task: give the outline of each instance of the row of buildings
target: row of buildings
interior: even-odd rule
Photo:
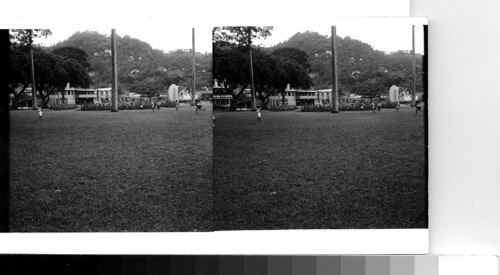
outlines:
[[[103,88],[87,89],[70,87],[69,83],[64,90],[57,91],[49,95],[48,105],[51,106],[65,103],[79,105],[93,103],[109,103],[112,99],[112,88]],[[160,94],[160,100],[166,100],[173,101],[177,100],[182,101],[190,101],[192,98],[188,91],[183,90],[179,91],[178,85],[171,84],[167,92]],[[119,95],[119,101],[132,101],[144,99],[141,95],[131,92],[127,92]],[[31,88],[27,88],[24,94],[29,96],[31,99]],[[25,104],[31,106],[31,102],[26,101],[19,104],[21,107]],[[12,105],[14,97],[14,94],[10,94],[10,105]],[[201,98],[201,92],[195,93],[195,98]]]
[[[285,105],[298,106],[311,104],[315,105],[322,104],[329,104],[332,99],[332,89],[309,90],[293,89],[288,85],[284,92]],[[236,94],[237,90],[229,90],[221,86],[215,81],[213,89],[213,100],[214,106],[223,107],[229,107],[234,103],[233,94]],[[397,86],[393,85],[389,90],[388,96],[383,96],[381,97],[391,102],[404,101],[411,101],[411,94],[407,91],[401,91]],[[251,94],[250,88],[246,88],[243,92],[236,105],[237,108],[250,108]],[[352,94],[340,96],[340,101],[344,103],[350,103],[362,101],[363,99],[360,95]],[[283,94],[271,96],[269,98],[268,107],[279,106],[283,104]],[[257,96],[257,106],[263,106],[258,97]]]

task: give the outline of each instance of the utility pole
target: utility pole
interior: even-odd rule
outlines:
[[[32,83],[31,87],[32,97],[32,109],[35,110],[37,109],[37,95],[35,79],[34,62],[33,52],[32,48],[33,38],[33,30],[29,30],[29,47],[30,53],[31,71],[31,75]]]
[[[192,28],[192,54],[193,52],[192,61],[192,72],[193,76],[192,85],[192,98],[191,105],[195,105],[196,86],[196,62],[195,43],[195,28]]]
[[[336,45],[336,26],[332,26],[331,29],[331,40],[332,62],[332,113],[337,113],[339,112],[338,87],[338,75]]]
[[[117,66],[116,45],[116,30],[112,29],[111,37],[112,57],[112,108],[111,112],[118,112],[118,99],[117,84],[118,86],[117,79]]]
[[[412,25],[412,56],[413,54],[412,61],[413,80],[412,99],[412,106],[415,106],[416,102],[416,65],[415,46],[415,25]]]
[[[253,66],[253,62],[251,44],[251,37],[252,31],[250,27],[248,27],[247,31],[248,39],[248,43],[249,57],[250,65],[251,91],[251,109],[252,111],[256,111],[256,98],[254,81]]]

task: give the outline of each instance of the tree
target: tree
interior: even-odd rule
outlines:
[[[316,32],[307,31],[302,33],[298,32],[284,42],[278,43],[275,47],[276,50],[284,48],[295,48],[307,53],[309,67],[308,68],[314,83],[314,87],[318,89],[329,88],[331,80],[331,66],[330,60],[331,56],[330,47],[330,40],[328,36],[322,35]]]
[[[190,71],[192,59],[192,54],[189,50],[179,49],[168,52],[164,52],[160,50],[154,49],[147,43],[138,39],[126,35],[122,37],[117,36],[116,40],[117,46],[117,57],[119,88],[124,91],[132,91],[132,86],[137,85],[138,74],[141,78],[139,82],[148,77],[152,77],[155,71],[163,71],[180,76],[175,84],[182,87],[186,87],[190,88],[189,82],[192,78],[192,74]],[[111,51],[110,39],[107,35],[88,31],[84,32],[77,32],[63,42],[57,44],[52,48],[57,48],[69,46],[79,48],[86,52],[90,66],[90,72],[93,82],[96,87],[109,87],[111,82],[111,68],[109,62]],[[196,53],[197,67],[197,89],[203,89],[211,85],[212,54],[208,54]]]
[[[220,28],[218,27],[214,28],[213,35],[215,41],[220,40],[224,43],[231,43],[239,45],[246,48],[249,54],[249,64],[248,69],[249,71],[252,100],[252,110],[256,110],[255,101],[255,93],[253,73],[252,46],[252,41],[256,38],[265,38],[271,35],[272,27],[263,27],[247,26],[245,27],[224,27]]]
[[[65,58],[69,58],[77,61],[87,69],[90,69],[90,64],[88,61],[88,56],[86,52],[80,48],[71,46],[63,46],[65,47],[60,47],[53,50],[52,52],[57,55]]]
[[[218,46],[216,41],[214,42],[213,51],[213,78],[218,80],[226,89],[232,91],[239,87],[239,90],[235,92],[230,92],[233,98],[231,107],[229,108],[234,109],[235,107],[234,103],[236,103],[246,88],[250,85],[248,71],[240,69],[243,67],[248,67],[248,55],[245,54],[245,49],[237,45],[231,45],[224,43],[218,44],[224,46]]]
[[[285,89],[289,84],[291,88],[298,89],[310,89],[313,83],[308,70],[310,66],[307,59],[307,54],[302,50],[294,48],[282,48],[274,51],[273,54],[277,57],[276,67],[274,70],[274,77],[273,86],[277,88],[282,95],[282,104],[285,105]]]
[[[33,40],[36,38],[42,37],[46,37],[52,34],[52,32],[48,29],[14,29],[10,30],[10,36],[11,44],[15,46],[20,46],[21,48],[28,49],[33,44]]]
[[[68,83],[73,87],[78,87],[85,88],[90,86],[91,80],[85,67],[77,60],[49,52],[40,48],[33,49],[36,89],[42,100],[42,104],[46,107],[49,99],[49,95],[58,90],[63,90]],[[12,46],[11,65],[11,73],[9,77],[11,86],[21,88],[20,92],[14,94],[17,100],[29,85],[31,81],[30,76],[30,69],[29,62],[25,62],[30,59],[28,52],[24,51],[18,46]]]
[[[276,56],[280,57],[281,59],[288,60],[292,60],[296,62],[309,72],[310,72],[311,67],[308,58],[308,54],[304,51],[298,48],[288,47],[281,47],[283,48],[278,48],[273,51],[272,53]]]
[[[137,93],[150,98],[157,96],[163,91],[166,91],[171,84],[178,83],[180,82],[182,77],[176,73],[160,71],[156,71],[152,72],[144,72],[137,77],[132,85],[131,84],[130,90],[135,93]]]
[[[31,89],[32,87],[32,108],[36,109],[37,100],[36,99],[36,88],[34,67],[33,52],[32,46],[34,38],[41,36],[45,37],[51,34],[51,31],[46,29],[34,29],[36,30],[28,29],[15,29],[10,32],[11,43],[15,45],[18,44],[20,47],[28,50],[30,55]]]
[[[283,94],[288,84],[293,88],[300,88],[307,89],[311,87],[312,81],[305,67],[303,67],[308,65],[299,63],[304,60],[305,53],[299,50],[291,49],[283,51],[279,51],[275,54],[260,50],[254,50],[254,71],[256,92],[262,104],[262,108],[266,108],[269,101],[269,97],[281,93]],[[235,108],[234,103],[238,102],[245,89],[249,87],[249,72],[246,70],[241,70],[241,67],[247,67],[249,62],[249,58],[246,54],[246,49],[238,45],[231,46],[214,47],[214,78],[219,80],[228,90],[237,90],[231,93],[233,97],[231,109]]]

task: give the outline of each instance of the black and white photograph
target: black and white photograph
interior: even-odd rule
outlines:
[[[414,22],[393,18],[332,25],[220,26],[213,28],[213,40],[214,176],[214,224],[218,230],[344,229],[426,229],[428,225],[427,108],[425,33],[427,29],[426,20]]]
[[[73,29],[61,25],[55,28],[25,29],[10,29],[10,55],[11,67],[9,75],[10,134],[8,231],[13,232],[141,232],[212,231],[212,108],[210,100],[212,81],[212,56],[211,31],[183,26],[172,26],[168,28],[148,21],[125,25],[121,28],[105,28]]]

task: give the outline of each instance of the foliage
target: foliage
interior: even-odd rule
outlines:
[[[311,87],[312,81],[308,73],[309,65],[307,61],[307,55],[305,52],[295,48],[285,48],[279,49],[274,52],[264,51],[251,46],[251,40],[245,40],[245,35],[250,35],[251,30],[262,37],[270,35],[271,28],[260,28],[258,32],[252,29],[253,27],[225,27],[214,29],[213,42],[214,55],[213,66],[213,75],[227,90],[232,90],[233,102],[231,108],[235,109],[235,104],[250,84],[250,61],[248,53],[248,46],[252,52],[252,56],[254,80],[257,95],[262,103],[262,108],[266,109],[269,101],[269,97],[284,92],[288,85],[293,88],[298,88],[307,89]]]
[[[55,48],[52,52],[57,55],[66,58],[70,58],[77,61],[87,69],[90,69],[90,65],[88,61],[88,56],[86,52],[80,48],[76,47],[68,46],[63,47]]]
[[[133,101],[135,102],[118,102],[118,110],[133,110],[152,109],[152,105],[151,102]],[[112,109],[112,105],[109,103],[88,103],[82,105],[80,111],[103,111]],[[166,107],[171,108],[175,107],[175,102],[169,101],[160,101],[160,107]]]
[[[153,80],[149,80],[141,83],[144,79],[150,78],[154,78],[158,72],[168,74],[180,88],[192,89],[192,51],[180,49],[169,52],[164,52],[160,50],[154,49],[147,43],[127,35],[122,37],[117,35],[116,39],[117,49],[117,54],[118,80],[121,90],[128,91],[135,89],[142,84],[151,85],[151,82],[158,82],[157,79]],[[77,32],[66,40],[53,46],[56,48],[68,46],[78,47],[84,50],[89,57],[90,70],[94,84],[98,87],[110,87],[111,83],[111,68],[110,64],[111,48],[111,40],[110,35],[105,35],[94,32],[86,31],[84,32]],[[197,90],[201,90],[211,85],[211,71],[212,67],[211,60],[211,54],[207,53],[196,53],[196,86]],[[138,88],[146,94],[153,94],[159,91],[148,91],[147,88]],[[161,86],[161,91],[164,92],[168,87]]]
[[[348,36],[343,38],[337,37],[338,78],[341,93],[359,93],[366,97],[375,98],[386,92],[390,86],[395,85],[411,90],[413,89],[412,61],[412,54],[407,51],[399,51],[391,53],[386,53],[375,50],[368,44]],[[293,48],[297,48],[307,53],[308,57],[308,61],[311,67],[310,71],[314,84],[314,89],[324,89],[331,88],[331,46],[330,37],[321,35],[315,32],[307,31],[303,33],[297,33],[285,41],[276,45],[274,49]],[[422,91],[423,87],[422,74],[422,55],[416,55],[417,81],[417,91]]]
[[[277,112],[278,111],[294,111],[298,109],[298,107],[294,105],[281,105],[277,106],[272,106],[268,109],[271,111]]]
[[[340,103],[339,106],[339,111],[359,111],[370,110],[370,104],[366,102],[362,101],[364,102],[348,103]],[[332,110],[332,105],[320,105],[322,104],[315,105],[309,104],[311,105],[305,105],[301,106],[301,112],[331,112]]]
[[[237,45],[248,48],[252,45],[253,40],[257,38],[265,38],[272,35],[271,34],[273,27],[269,26],[264,27],[248,26],[235,26],[231,27],[215,27],[213,30],[213,41],[218,44],[217,46],[230,44]]]
[[[165,92],[171,84],[177,83],[181,77],[177,75],[159,71],[153,72],[145,72],[138,75],[131,86],[130,91],[150,98],[155,96],[159,96],[160,93],[165,93]]]
[[[390,109],[395,109],[397,107],[397,103],[396,102],[392,102],[384,101],[380,103],[381,108]]]
[[[33,48],[33,54],[36,89],[43,103],[44,107],[47,107],[47,103],[49,99],[49,95],[64,89],[68,83],[72,87],[88,88],[92,82],[85,65],[78,60],[68,56],[66,52],[54,53],[41,48]],[[21,87],[21,91],[14,94],[17,99],[31,83],[31,79],[30,54],[28,50],[18,45],[11,46],[11,70],[9,79],[11,87]]]
[[[24,48],[30,47],[33,43],[33,39],[40,37],[46,37],[52,34],[52,32],[48,29],[11,29],[10,32],[10,40],[12,45],[15,45]]]
[[[64,103],[66,104],[60,104],[52,105],[50,106],[50,110],[65,110],[76,109],[76,105],[74,104],[68,104]]]

